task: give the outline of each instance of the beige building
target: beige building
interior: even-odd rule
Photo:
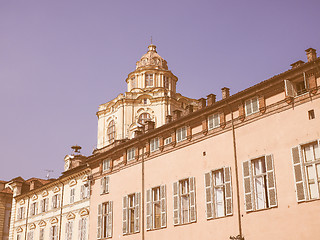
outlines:
[[[0,240],[8,240],[9,236],[9,230],[11,213],[12,195],[13,195],[11,190],[5,186],[7,182],[5,181],[1,181],[0,179]]]
[[[57,179],[44,180],[35,178],[24,180],[20,177],[11,180],[7,185],[12,189],[14,194],[10,232],[10,240],[56,240],[60,239],[71,240],[87,240],[89,229],[89,218],[90,185],[89,178],[91,170],[84,163],[85,157],[79,154],[80,147],[74,146],[74,154],[65,156],[65,170],[61,176]]]
[[[204,99],[199,99],[197,107],[187,107],[178,111],[167,111],[165,106],[153,116],[150,109],[150,121],[140,122],[145,127],[134,129],[133,125],[139,122],[139,113],[144,113],[158,97],[144,85],[150,68],[154,68],[154,84],[163,84],[161,74],[168,74],[174,95],[176,78],[171,74],[162,70],[166,63],[157,69],[152,64],[144,64],[143,58],[138,62],[136,71],[130,74],[127,80],[128,88],[125,100],[120,101],[124,96],[100,106],[98,114],[98,148],[87,160],[92,172],[89,239],[191,239],[244,239],[248,240],[265,239],[317,239],[320,234],[318,224],[320,217],[320,151],[319,143],[320,135],[320,90],[320,58],[317,58],[315,49],[309,48],[307,52],[307,62],[299,61],[291,65],[291,69],[231,96],[228,88],[222,88],[222,99],[218,102],[213,94]],[[147,99],[146,106],[142,103],[127,108],[130,102],[123,104],[135,94],[134,99]],[[116,130],[108,131],[108,125],[112,118],[112,110],[114,113]],[[117,139],[130,138],[117,144],[108,145],[113,136]],[[155,54],[155,47],[150,45],[148,54]],[[191,100],[186,105],[194,106],[197,101]],[[114,131],[115,134],[108,138],[104,138]],[[143,88],[149,95],[143,95]],[[174,120],[166,116],[172,114]],[[135,133],[132,139],[131,128]],[[159,91],[165,92],[160,86]],[[182,105],[172,104],[177,107]]]

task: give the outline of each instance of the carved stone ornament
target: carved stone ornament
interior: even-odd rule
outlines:
[[[29,225],[29,229],[35,229],[36,227],[37,226],[33,223]]]
[[[83,183],[84,182],[87,182],[88,180],[88,175],[84,175],[82,178]]]
[[[46,226],[46,222],[43,220],[41,220],[38,225],[41,227],[45,227]]]
[[[19,204],[22,205],[26,204],[25,203],[25,200],[23,199],[21,200],[20,200]]]
[[[55,224],[58,223],[58,218],[55,217],[51,219],[50,222],[51,224]]]
[[[37,200],[38,198],[37,194],[35,194],[32,196],[32,200]]]
[[[73,186],[77,184],[77,181],[74,179],[73,179],[69,182],[69,186]]]
[[[70,211],[66,217],[68,220],[74,219],[75,218],[75,214],[71,212]]]
[[[42,193],[43,198],[44,197],[48,196],[48,191],[46,190],[45,189]]]
[[[55,186],[53,190],[54,193],[56,193],[60,191],[60,188],[57,186]]]
[[[87,209],[82,209],[80,212],[80,216],[85,216],[89,215],[89,210]]]
[[[21,227],[20,227],[18,227],[16,231],[19,233],[24,231],[23,230]]]

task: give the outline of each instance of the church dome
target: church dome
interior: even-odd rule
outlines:
[[[136,62],[136,69],[140,69],[146,67],[155,67],[153,68],[168,70],[167,64],[166,60],[165,60],[157,53],[155,45],[152,44],[148,46],[148,52],[142,56],[140,60]]]

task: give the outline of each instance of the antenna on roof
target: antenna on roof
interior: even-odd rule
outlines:
[[[46,177],[48,181],[50,178],[50,172],[54,172],[55,171],[51,170],[46,169],[45,171],[47,172]]]
[[[151,46],[152,44],[152,35],[151,37]]]

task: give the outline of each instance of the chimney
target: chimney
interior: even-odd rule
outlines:
[[[317,57],[316,50],[312,48],[310,48],[306,50],[305,51],[307,55],[307,59],[309,63],[310,62],[316,60]]]
[[[176,120],[180,118],[181,116],[181,112],[183,111],[179,110],[174,110],[173,113],[173,120]]]
[[[142,130],[135,130],[134,133],[134,138],[138,137],[138,136],[142,135]]]
[[[147,122],[146,120],[145,128],[145,132],[147,132],[154,129],[155,125],[155,122],[154,122],[150,120],[148,120]]]
[[[35,182],[33,179],[30,183],[30,191],[35,189]]]
[[[216,95],[214,94],[211,94],[207,95],[207,105],[209,106],[213,105],[216,101]]]
[[[188,105],[186,106],[187,114],[189,114],[193,112],[193,105]]]
[[[170,123],[172,120],[172,116],[171,115],[167,115],[166,118],[166,123]]]
[[[304,64],[304,61],[300,60],[296,62],[291,64],[290,67],[291,65],[292,69],[296,68]]]
[[[230,89],[226,87],[225,87],[221,89],[222,91],[222,99],[225,99],[229,97],[230,95]]]
[[[198,99],[199,103],[199,109],[205,108],[206,106],[206,99],[202,98]]]

